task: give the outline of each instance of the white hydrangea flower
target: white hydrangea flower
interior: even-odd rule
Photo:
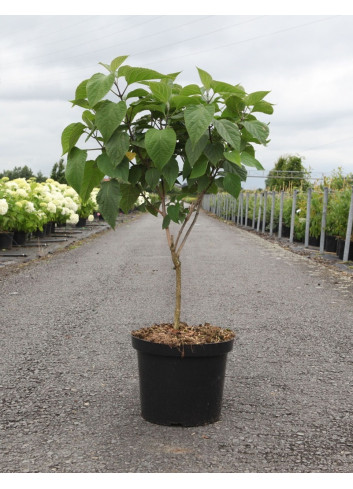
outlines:
[[[8,204],[6,200],[7,199],[0,199],[0,215],[5,215],[7,213],[8,209]]]
[[[28,197],[28,194],[26,190],[22,188],[18,188],[15,192],[15,195],[18,197]]]
[[[36,211],[36,210],[33,203],[29,201],[27,201],[25,206],[25,210],[29,213],[37,212]]]
[[[89,215],[87,219],[89,220],[87,221],[91,221],[90,222],[94,220],[94,216],[92,214],[90,215]]]
[[[47,206],[47,208],[49,212],[54,214],[55,212],[56,214],[56,207],[54,203],[53,202],[49,202]]]
[[[67,223],[72,224],[77,224],[79,220],[79,215],[75,213],[71,213],[71,214],[68,220],[67,219]]]

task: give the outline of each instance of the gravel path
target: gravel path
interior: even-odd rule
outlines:
[[[132,349],[129,332],[133,329],[172,319],[173,308],[174,274],[160,220],[148,215],[143,215],[84,244],[0,277],[0,444],[0,472],[232,472],[353,472],[353,434],[352,279],[249,233],[202,214],[182,254],[183,272],[183,319],[191,324],[205,322],[233,328],[237,335],[234,351],[229,354],[221,421],[209,426],[193,428],[165,427],[147,423],[140,416],[136,352]]]

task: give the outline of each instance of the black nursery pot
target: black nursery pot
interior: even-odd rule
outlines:
[[[132,336],[132,345],[137,350],[140,387],[141,413],[143,418],[149,422],[161,425],[178,426],[197,426],[209,424],[219,420],[221,412],[227,353],[233,349],[234,339],[225,342],[200,345],[185,345],[182,350],[178,348],[149,342]]]

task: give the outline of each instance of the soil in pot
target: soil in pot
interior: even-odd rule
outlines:
[[[220,418],[227,353],[232,349],[235,335],[232,331],[207,324],[194,327],[182,323],[180,330],[176,331],[171,324],[156,325],[132,332],[132,346],[137,350],[140,382],[141,413],[143,418],[148,421],[159,425],[197,426],[216,422]]]

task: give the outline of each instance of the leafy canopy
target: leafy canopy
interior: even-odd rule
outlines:
[[[110,64],[100,63],[108,73],[96,73],[90,78],[81,82],[77,88],[72,104],[82,108],[82,121],[70,124],[63,130],[62,141],[63,155],[67,154],[66,179],[84,201],[94,186],[101,181],[101,188],[97,198],[102,215],[114,229],[119,208],[126,212],[133,206],[139,196],[145,197],[145,208],[153,215],[163,214],[163,228],[168,228],[170,222],[183,223],[189,212],[182,200],[184,196],[197,194],[199,203],[206,192],[216,193],[221,190],[237,197],[241,189],[241,182],[246,180],[246,166],[264,169],[255,157],[254,145],[267,145],[269,133],[269,125],[258,120],[254,113],[273,114],[273,105],[264,100],[269,91],[246,92],[242,86],[213,80],[212,75],[197,67],[201,85],[191,84],[183,87],[175,81],[179,73],[163,74],[150,69],[125,65],[127,56],[118,56]],[[148,192],[157,193],[160,199],[156,204],[149,201]],[[182,192],[172,192],[181,186]],[[86,147],[78,147],[82,140]],[[95,160],[91,158],[92,153],[97,155]],[[167,192],[170,198],[165,200]]]

